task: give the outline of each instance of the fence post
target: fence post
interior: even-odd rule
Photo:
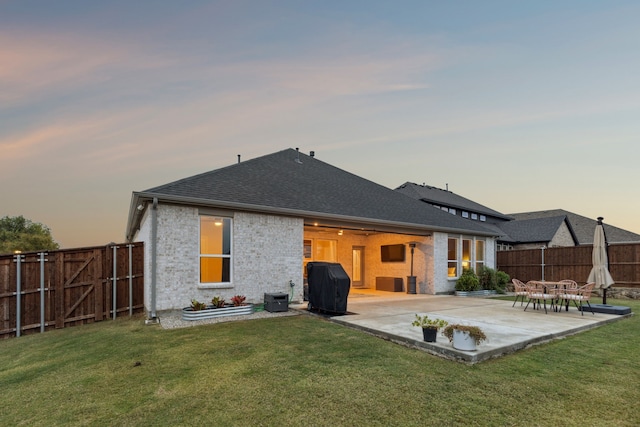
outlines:
[[[20,337],[21,333],[21,292],[21,265],[24,255],[18,254],[14,255],[17,270],[16,271],[16,337]]]
[[[112,317],[115,321],[116,318],[117,306],[117,252],[118,246],[112,246],[113,254],[113,264],[112,293],[113,301],[112,303],[113,311]]]
[[[128,252],[128,269],[129,291],[129,312],[130,318],[133,314],[133,276],[132,272],[133,268],[132,255],[132,251],[133,245],[131,244],[127,244]]]
[[[48,260],[44,257],[48,254],[45,252],[38,253],[39,257],[40,267],[40,331],[41,333],[45,331],[45,273],[44,275],[45,270],[44,266],[46,261]]]

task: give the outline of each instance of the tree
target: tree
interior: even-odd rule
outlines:
[[[59,249],[59,244],[55,242],[48,227],[40,223],[35,223],[21,216],[13,217],[4,216],[0,221],[0,254],[12,253],[16,251],[28,252],[32,251],[51,250]]]

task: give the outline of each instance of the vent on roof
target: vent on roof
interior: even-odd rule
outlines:
[[[295,160],[296,163],[302,164],[302,162],[300,158],[299,148],[297,146],[296,148],[297,156]]]
[[[310,157],[313,157],[311,158],[315,157],[315,151],[310,151]]]
[[[241,156],[239,153],[237,156],[238,164],[241,162]]]

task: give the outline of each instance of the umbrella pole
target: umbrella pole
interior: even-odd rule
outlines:
[[[603,233],[605,242],[605,250],[607,258],[607,268],[608,270],[609,258],[609,251],[606,233],[604,230],[603,217],[597,217],[598,225],[599,225],[603,227]],[[607,288],[603,288],[603,305],[607,305]]]

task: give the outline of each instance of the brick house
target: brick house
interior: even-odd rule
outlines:
[[[310,261],[339,262],[350,277],[353,288],[375,288],[380,277],[401,279],[404,292],[412,263],[417,293],[438,294],[451,293],[463,268],[495,267],[496,233],[483,224],[471,222],[323,162],[314,156],[288,149],[132,194],[126,234],[128,241],[143,241],[145,245],[145,306],[151,318],[156,312],[186,307],[192,298],[207,302],[216,294],[226,299],[238,294],[245,295],[248,302],[261,302],[265,292],[290,292],[294,301],[303,301],[304,266]]]

